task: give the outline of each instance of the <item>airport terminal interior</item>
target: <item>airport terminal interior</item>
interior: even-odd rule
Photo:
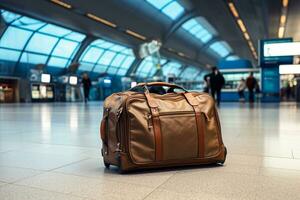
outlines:
[[[230,199],[300,200],[300,5],[300,0],[22,0],[0,0],[0,200],[67,200],[126,199],[130,200],[189,199],[221,200]],[[104,101],[113,94],[120,95],[131,89],[131,94],[144,95],[152,114],[153,110],[147,95],[171,102],[167,97],[184,94],[195,94],[216,99],[213,108],[219,115],[223,142],[227,150],[226,162],[189,166],[173,165],[156,168],[143,169],[122,173],[116,163],[107,164],[103,159],[112,146],[101,135],[104,130],[108,138],[118,137],[119,133],[124,133],[119,142],[127,141],[133,147],[132,133],[118,123],[113,128],[109,123],[119,116],[130,116],[128,100],[115,116],[109,116],[105,106],[117,104],[118,100]],[[165,82],[185,88],[186,93],[173,90],[164,94],[166,87],[149,86],[150,82]],[[135,162],[130,147],[115,148],[113,155],[130,154],[129,162]],[[157,134],[155,115],[147,124]],[[181,155],[180,148],[173,145],[174,155]],[[189,108],[194,109],[197,125],[198,121],[195,105],[191,103]],[[209,116],[203,115],[204,123],[211,123]],[[200,157],[198,162],[206,162],[207,157]],[[134,88],[142,88],[142,92],[134,92]],[[103,130],[101,123],[104,119],[106,124]],[[120,163],[125,161],[112,157]],[[163,134],[163,145],[167,143]],[[185,143],[184,139],[175,144]],[[156,151],[160,143],[155,143]],[[149,85],[140,87],[143,82]],[[173,110],[182,109],[175,106]],[[159,106],[167,105],[160,102]],[[162,114],[159,119],[163,121]]]

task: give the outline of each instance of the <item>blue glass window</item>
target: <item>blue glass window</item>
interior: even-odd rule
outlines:
[[[92,63],[81,61],[80,64],[80,70],[83,71],[92,71],[94,67],[94,64]]]
[[[50,24],[25,16],[4,10],[0,10],[6,26],[6,28],[0,40],[0,53],[1,51],[0,60],[10,60],[8,61],[36,64],[43,64],[50,66],[63,68],[67,67],[70,63],[82,42],[86,36],[82,34],[65,28]],[[6,51],[7,56],[4,55]]]
[[[154,63],[151,57],[148,57],[144,59],[138,67],[136,73],[137,76],[140,77],[152,77],[157,72],[157,68]],[[161,59],[160,64],[163,65],[168,61],[165,59]]]
[[[231,56],[226,57],[226,61],[230,61],[239,60],[240,58],[239,57],[235,55],[231,55]]]
[[[213,43],[209,46],[209,50],[210,48],[211,50],[222,58],[227,56],[227,55],[231,53],[231,49],[227,43],[223,41],[218,41]]]
[[[182,73],[180,75],[181,78],[185,80],[194,80],[196,78],[200,71],[200,69],[192,66],[187,66],[189,67],[186,67]]]
[[[24,52],[21,57],[21,58],[20,62],[24,63],[39,64],[45,64],[47,60],[48,56],[44,55],[35,54],[31,53]]]
[[[22,16],[15,13],[10,12],[5,10],[1,10],[1,15],[5,21],[6,23],[10,23],[17,19],[21,17]]]
[[[42,28],[41,28],[39,32],[48,34],[58,37],[62,37],[70,33],[71,31],[67,29],[50,24],[47,24],[47,25]]]
[[[79,71],[92,71],[98,73],[107,73],[111,75],[124,75],[135,60],[135,57],[132,50],[124,46],[106,41],[101,39],[98,39],[91,43],[85,50],[79,59],[80,64]]]
[[[100,59],[98,63],[104,65],[109,65],[110,63],[113,59],[116,54],[117,53],[115,53],[111,51],[107,50]]]
[[[202,17],[198,17],[189,20],[182,25],[182,28],[186,31],[188,32],[201,41],[201,43],[205,44],[206,43],[214,37],[212,36],[216,34],[216,32],[212,26]]]
[[[105,73],[107,68],[107,66],[105,65],[99,65],[97,64],[94,68],[93,72],[100,73]]]
[[[124,76],[127,72],[127,70],[125,69],[120,68],[117,73],[119,76]]]
[[[169,62],[162,67],[163,75],[165,76],[169,76],[167,75],[173,74],[177,77],[181,71],[182,64],[181,66],[181,64],[176,62],[171,61]]]
[[[31,32],[29,31],[18,29],[13,27],[9,27],[5,32],[0,41],[0,47],[4,47],[18,50],[22,50],[24,47],[27,41],[31,35]]]
[[[58,39],[58,38],[41,34],[39,33],[35,33],[29,42],[25,49],[26,51],[39,53],[44,54],[50,54],[51,51],[56,43],[57,43]]]
[[[118,54],[114,59],[111,64],[111,65],[116,67],[121,65],[126,57],[126,56],[122,54]]]
[[[26,29],[32,30],[34,31],[40,28],[46,24],[42,22],[41,21],[26,17],[21,17],[21,18],[13,22],[12,25],[15,26]]]
[[[177,19],[178,17],[184,13],[184,7],[179,3],[175,0],[145,0],[152,5],[167,16],[173,20]]]
[[[3,49],[0,48],[0,59],[3,60],[10,61],[14,61],[18,59],[21,53],[21,52],[13,50]]]
[[[53,52],[53,55],[56,56],[60,56],[66,58],[68,58],[72,56],[73,50],[77,48],[78,44],[78,43],[73,41],[62,39],[58,42],[58,43],[56,47]]]
[[[49,66],[58,67],[64,67],[68,64],[69,60],[67,59],[60,58],[54,57],[52,56],[49,61],[48,64]]]

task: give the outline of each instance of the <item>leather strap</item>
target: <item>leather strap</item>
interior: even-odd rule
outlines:
[[[198,142],[198,157],[200,158],[204,158],[205,156],[205,120],[203,116],[202,118],[202,114],[200,109],[198,105],[199,105],[199,101],[190,93],[183,93],[189,104],[192,106],[195,113],[196,122],[197,126]]]
[[[150,94],[146,92],[145,94],[148,104],[149,105],[152,117],[153,128],[155,140],[155,160],[157,161],[161,161],[163,157],[162,142],[162,136],[160,122],[159,116],[158,105],[155,101],[151,96]]]

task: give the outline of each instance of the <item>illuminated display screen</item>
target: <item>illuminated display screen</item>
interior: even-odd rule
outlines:
[[[109,79],[104,79],[104,83],[107,84],[111,84],[111,80]]]
[[[300,74],[300,65],[280,65],[279,68],[279,73],[282,74]]]
[[[265,57],[278,56],[287,56],[300,55],[300,42],[288,42],[284,43],[275,43],[265,44],[264,47],[264,55]]]
[[[286,45],[288,44],[292,44],[292,38],[285,38],[281,39],[275,39],[261,40],[260,43],[260,63],[259,63],[262,67],[267,66],[271,66],[274,64],[292,64],[293,62],[293,56],[290,54],[293,52],[288,52],[291,50],[288,50]]]
[[[50,83],[51,79],[51,75],[49,74],[41,74],[41,82],[46,83]]]
[[[78,78],[75,76],[70,76],[69,79],[69,84],[73,85],[77,85],[78,81]]]

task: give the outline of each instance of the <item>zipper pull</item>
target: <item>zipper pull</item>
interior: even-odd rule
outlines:
[[[148,114],[147,117],[148,124],[148,128],[149,130],[153,127],[152,122],[152,118],[151,114]]]

